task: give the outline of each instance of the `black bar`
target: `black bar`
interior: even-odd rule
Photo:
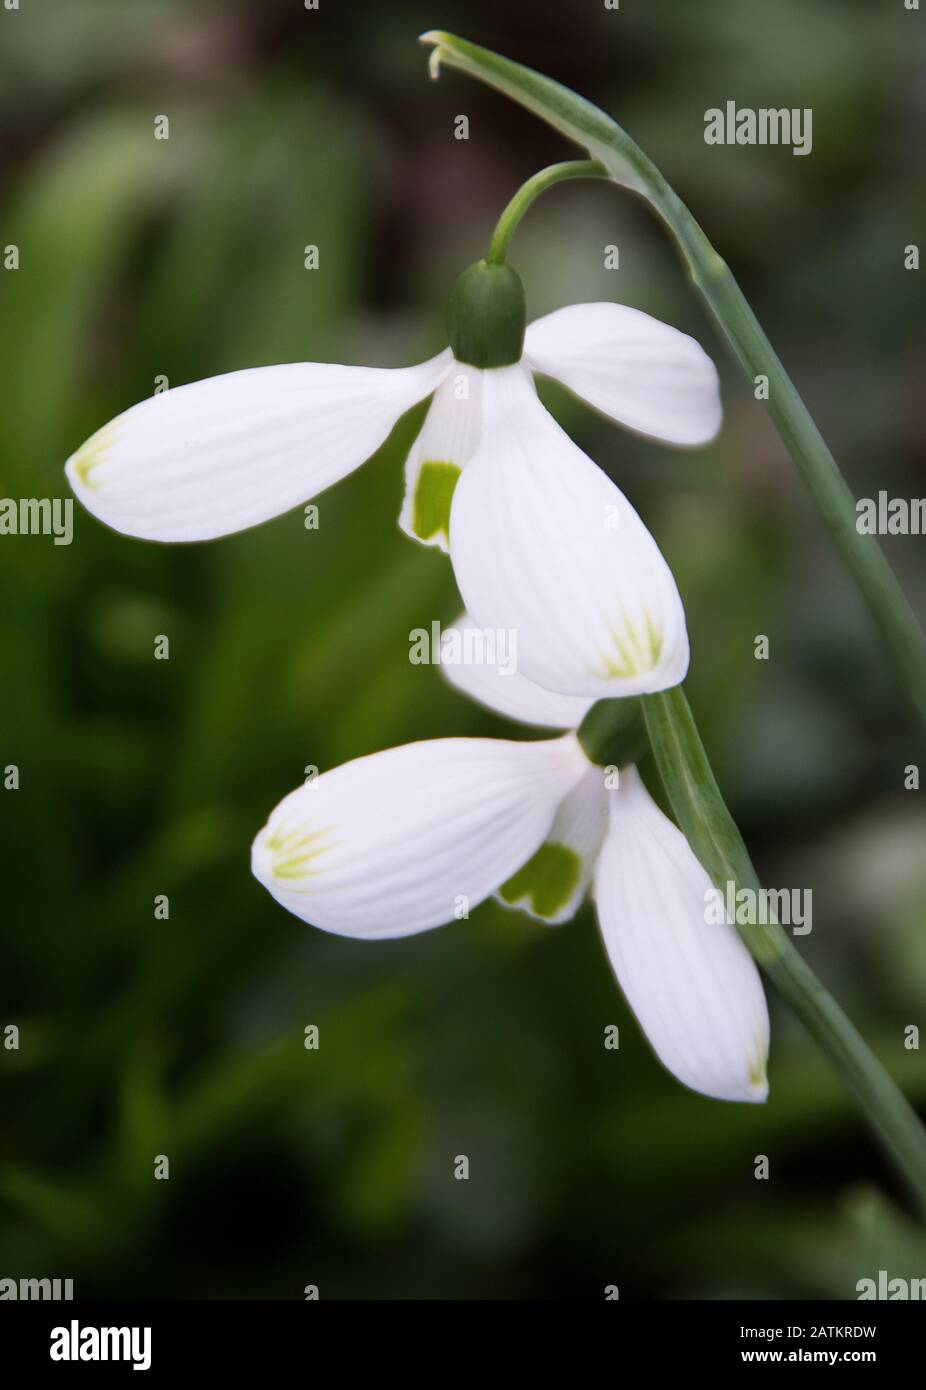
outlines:
[[[547,1357],[560,1340],[569,1349],[577,1372],[599,1362],[616,1374],[642,1365],[655,1374],[670,1370],[739,1369],[778,1364],[836,1369],[855,1364],[881,1372],[907,1366],[922,1344],[923,1314],[918,1302],[628,1302],[572,1303],[565,1318],[547,1314],[540,1328],[490,1319],[491,1344],[481,1339],[472,1304],[447,1322],[434,1304],[406,1304],[386,1301],[385,1321],[375,1302],[361,1303],[363,1324],[357,1322],[357,1304],[321,1300],[310,1302],[41,1302],[10,1304],[0,1311],[0,1365],[5,1378],[14,1368],[27,1375],[48,1368],[63,1381],[81,1373],[132,1374],[132,1354],[142,1361],[150,1350],[146,1379],[197,1370],[234,1377],[234,1384],[249,1376],[266,1377],[268,1363],[319,1379],[333,1354],[351,1371],[365,1354],[371,1357],[379,1375],[436,1373],[438,1362],[450,1352],[455,1380],[468,1360],[483,1373],[494,1359],[490,1349],[500,1336],[522,1373],[533,1356]],[[124,1333],[107,1343],[126,1353],[122,1360],[52,1360],[51,1347],[93,1351],[101,1328],[138,1330],[134,1345]]]

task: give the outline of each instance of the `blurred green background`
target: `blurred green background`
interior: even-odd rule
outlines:
[[[150,546],[110,533],[77,507],[70,549],[38,536],[0,539],[0,765],[19,765],[21,790],[0,792],[3,885],[0,1023],[20,1026],[20,1050],[0,1050],[0,1277],[73,1276],[77,1297],[298,1298],[310,1282],[327,1298],[600,1298],[607,1283],[627,1297],[852,1297],[861,1276],[926,1274],[926,1243],[845,1095],[797,1024],[775,1002],[768,1106],[730,1107],[687,1093],[655,1063],[610,979],[591,912],[554,931],[488,905],[466,922],[402,941],[365,944],[316,933],[280,909],[248,873],[251,836],[304,771],[418,737],[514,732],[408,661],[408,630],[459,612],[449,564],[397,531],[408,418],[369,466],[321,498],[317,532],[296,512],[247,534],[192,548]],[[924,15],[860,0],[650,0],[646,5],[418,3],[181,3],[171,0],[24,0],[19,12],[0,11],[2,243],[20,246],[21,269],[1,272],[0,496],[67,496],[63,460],[95,427],[154,389],[241,367],[312,358],[392,367],[421,359],[443,346],[443,302],[454,275],[482,252],[501,205],[527,175],[570,149],[543,125],[458,74],[429,84],[419,31],[446,27],[551,73],[611,110],[660,165],[732,266],[859,495],[926,494],[924,295],[902,249],[924,237]],[[531,317],[575,300],[625,300],[694,333],[721,364],[727,427],[710,450],[678,455],[615,430],[552,386],[542,392],[559,419],[631,496],[669,556],[687,605],[693,653],[689,690],[719,777],[767,884],[813,889],[814,932],[799,945],[914,1101],[926,1102],[926,1068],[903,1029],[926,1023],[926,812],[902,775],[923,753],[888,678],[868,620],[809,508],[780,445],[693,298],[662,232],[631,197],[607,186],[575,185],[546,194],[516,236],[512,259],[525,280]],[[739,105],[812,107],[814,152],[704,145],[704,110],[733,98]],[[926,611],[922,537],[884,542],[916,606]],[[470,1156],[470,1182],[452,1179],[457,1153]],[[170,921],[153,919],[154,895],[169,894]],[[753,1180],[754,1155],[769,1155],[770,1181]],[[153,1180],[156,1154],[170,1156],[170,1182]],[[170,141],[153,140],[155,115],[170,116]],[[170,635],[170,662],[152,660],[159,633]],[[771,660],[754,660],[755,635],[770,636]],[[470,140],[453,139],[455,115],[469,115]],[[620,1052],[602,1046],[610,1023],[621,1026]],[[604,269],[605,245],[620,246],[620,270]],[[309,1023],[321,1027],[319,1052],[302,1046]],[[320,269],[303,269],[308,243],[320,246]]]

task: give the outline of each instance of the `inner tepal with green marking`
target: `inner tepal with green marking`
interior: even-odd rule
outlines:
[[[421,466],[415,488],[412,513],[412,528],[420,539],[429,541],[441,536],[449,543],[450,511],[454,491],[461,470],[457,464],[444,461],[426,461]]]
[[[578,884],[582,866],[579,855],[566,845],[547,841],[536,852],[528,862],[501,886],[498,893],[508,905],[529,904],[532,911],[539,916],[552,919],[568,904]]]

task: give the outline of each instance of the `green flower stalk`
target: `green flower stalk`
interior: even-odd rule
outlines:
[[[482,370],[510,366],[520,361],[523,354],[526,325],[526,304],[522,281],[505,261],[509,243],[525,212],[542,192],[560,182],[583,178],[607,178],[605,167],[593,161],[568,161],[541,170],[520,188],[503,211],[484,259],[470,266],[458,278],[451,291],[448,315],[449,342],[456,361]]]
[[[604,165],[596,161],[578,160],[561,162],[543,169],[526,181],[512,198],[500,217],[485,258],[487,264],[499,264],[504,262],[511,238],[525,213],[539,195],[557,183],[579,179],[608,179],[608,172]]]

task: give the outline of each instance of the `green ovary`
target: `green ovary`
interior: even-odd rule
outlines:
[[[441,461],[426,461],[421,466],[416,484],[413,504],[412,529],[421,540],[428,540],[441,533],[449,540],[450,510],[453,495],[460,470],[455,464]]]
[[[540,917],[551,918],[562,910],[569,901],[578,883],[581,871],[581,860],[576,852],[563,844],[547,842],[541,846],[531,859],[500,888],[499,893],[506,903],[514,905],[526,899],[531,901],[533,911]]]

